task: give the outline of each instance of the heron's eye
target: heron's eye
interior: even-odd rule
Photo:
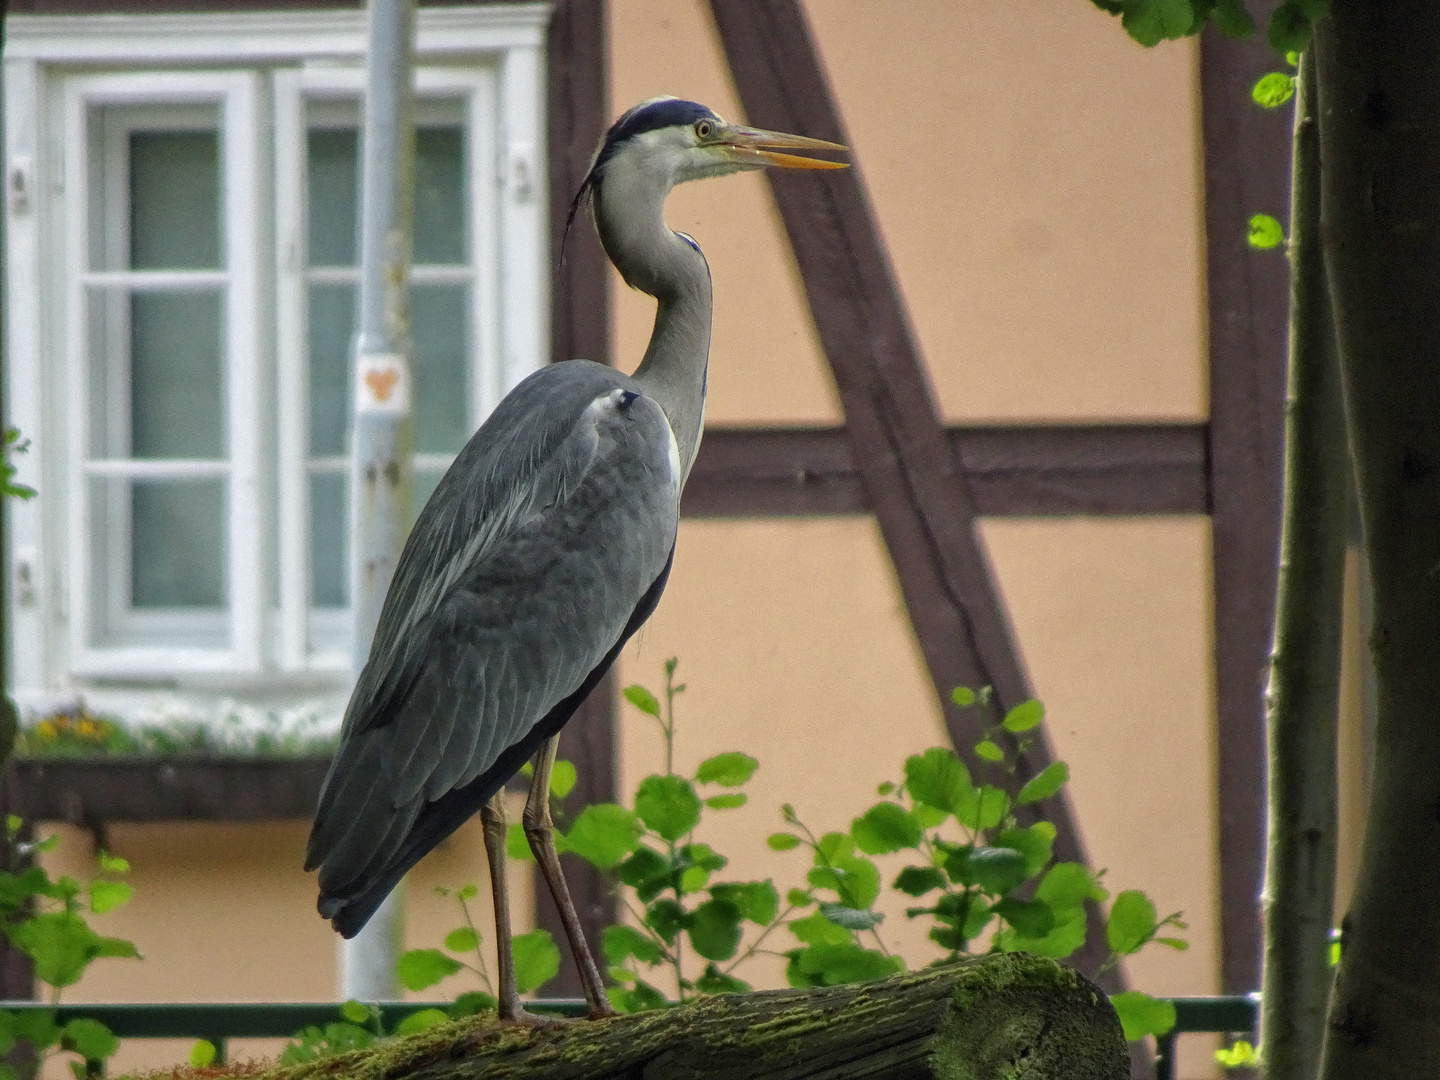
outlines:
[[[695,131],[697,138],[703,140],[711,136],[713,130],[713,126],[711,122],[707,120],[700,120],[695,125]]]

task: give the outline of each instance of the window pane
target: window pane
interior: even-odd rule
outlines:
[[[463,130],[458,126],[424,127],[417,130],[415,177],[415,214],[414,261],[418,264],[461,264],[467,261],[466,250],[467,222],[464,175]]]
[[[313,130],[308,133],[308,205],[309,213],[308,260],[310,265],[321,266],[356,265],[358,222],[358,131],[353,129]]]
[[[138,458],[222,458],[227,452],[222,296],[219,292],[136,292],[130,296],[130,369],[131,455]]]
[[[430,285],[412,287],[412,329],[415,357],[415,448],[420,453],[456,453],[470,436],[468,383],[469,291],[465,285]]]
[[[348,603],[348,575],[347,556],[348,510],[346,497],[347,475],[341,472],[312,475],[310,482],[311,555],[311,603],[318,607],[345,607]]]
[[[218,132],[211,131],[160,132],[156,131],[131,131],[129,138],[130,160],[130,268],[135,269],[195,269],[218,268],[222,265]]]
[[[134,608],[222,607],[226,604],[227,588],[226,564],[228,521],[224,480],[198,481],[133,481],[131,491],[131,603]]]
[[[315,456],[332,456],[346,453],[350,406],[351,342],[355,317],[355,286],[347,284],[311,286],[309,292],[309,333],[310,455]]]

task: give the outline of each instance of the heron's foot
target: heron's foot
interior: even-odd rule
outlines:
[[[497,1017],[502,1022],[513,1023],[533,1027],[559,1027],[579,1022],[575,1019],[546,1013],[533,1013],[521,1008],[507,1011],[512,1014],[502,1014]]]
[[[621,1015],[606,999],[598,1003],[591,1003],[586,1016],[587,1020],[607,1019]]]

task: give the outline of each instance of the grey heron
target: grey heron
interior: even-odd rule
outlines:
[[[612,1012],[566,887],[554,846],[547,791],[560,730],[655,607],[667,580],[677,536],[680,494],[701,442],[712,314],[710,270],[695,240],[666,226],[663,202],[677,183],[765,167],[840,168],[845,164],[792,154],[786,150],[845,150],[836,143],[733,125],[698,103],[662,96],[626,111],[603,138],[570,215],[588,200],[602,245],[626,282],[659,301],[650,344],[633,376],[583,359],[543,367],[516,386],[467,443],[435,489],[412,529],[390,585],[370,652],[348,702],[339,746],[323,788],[305,856],[306,870],[319,868],[319,911],[347,939],[358,932],[409,868],[477,812],[481,815],[496,907],[499,1011],[507,1020],[525,1017],[515,989],[504,878],[506,824],[502,787],[533,755],[536,764],[522,823],[573,947],[591,1016]]]

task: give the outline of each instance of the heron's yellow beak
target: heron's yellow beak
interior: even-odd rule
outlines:
[[[758,165],[800,169],[839,169],[848,167],[848,163],[796,155],[779,151],[790,149],[848,151],[846,146],[824,140],[734,125],[723,128],[718,144],[731,160],[739,164]]]

